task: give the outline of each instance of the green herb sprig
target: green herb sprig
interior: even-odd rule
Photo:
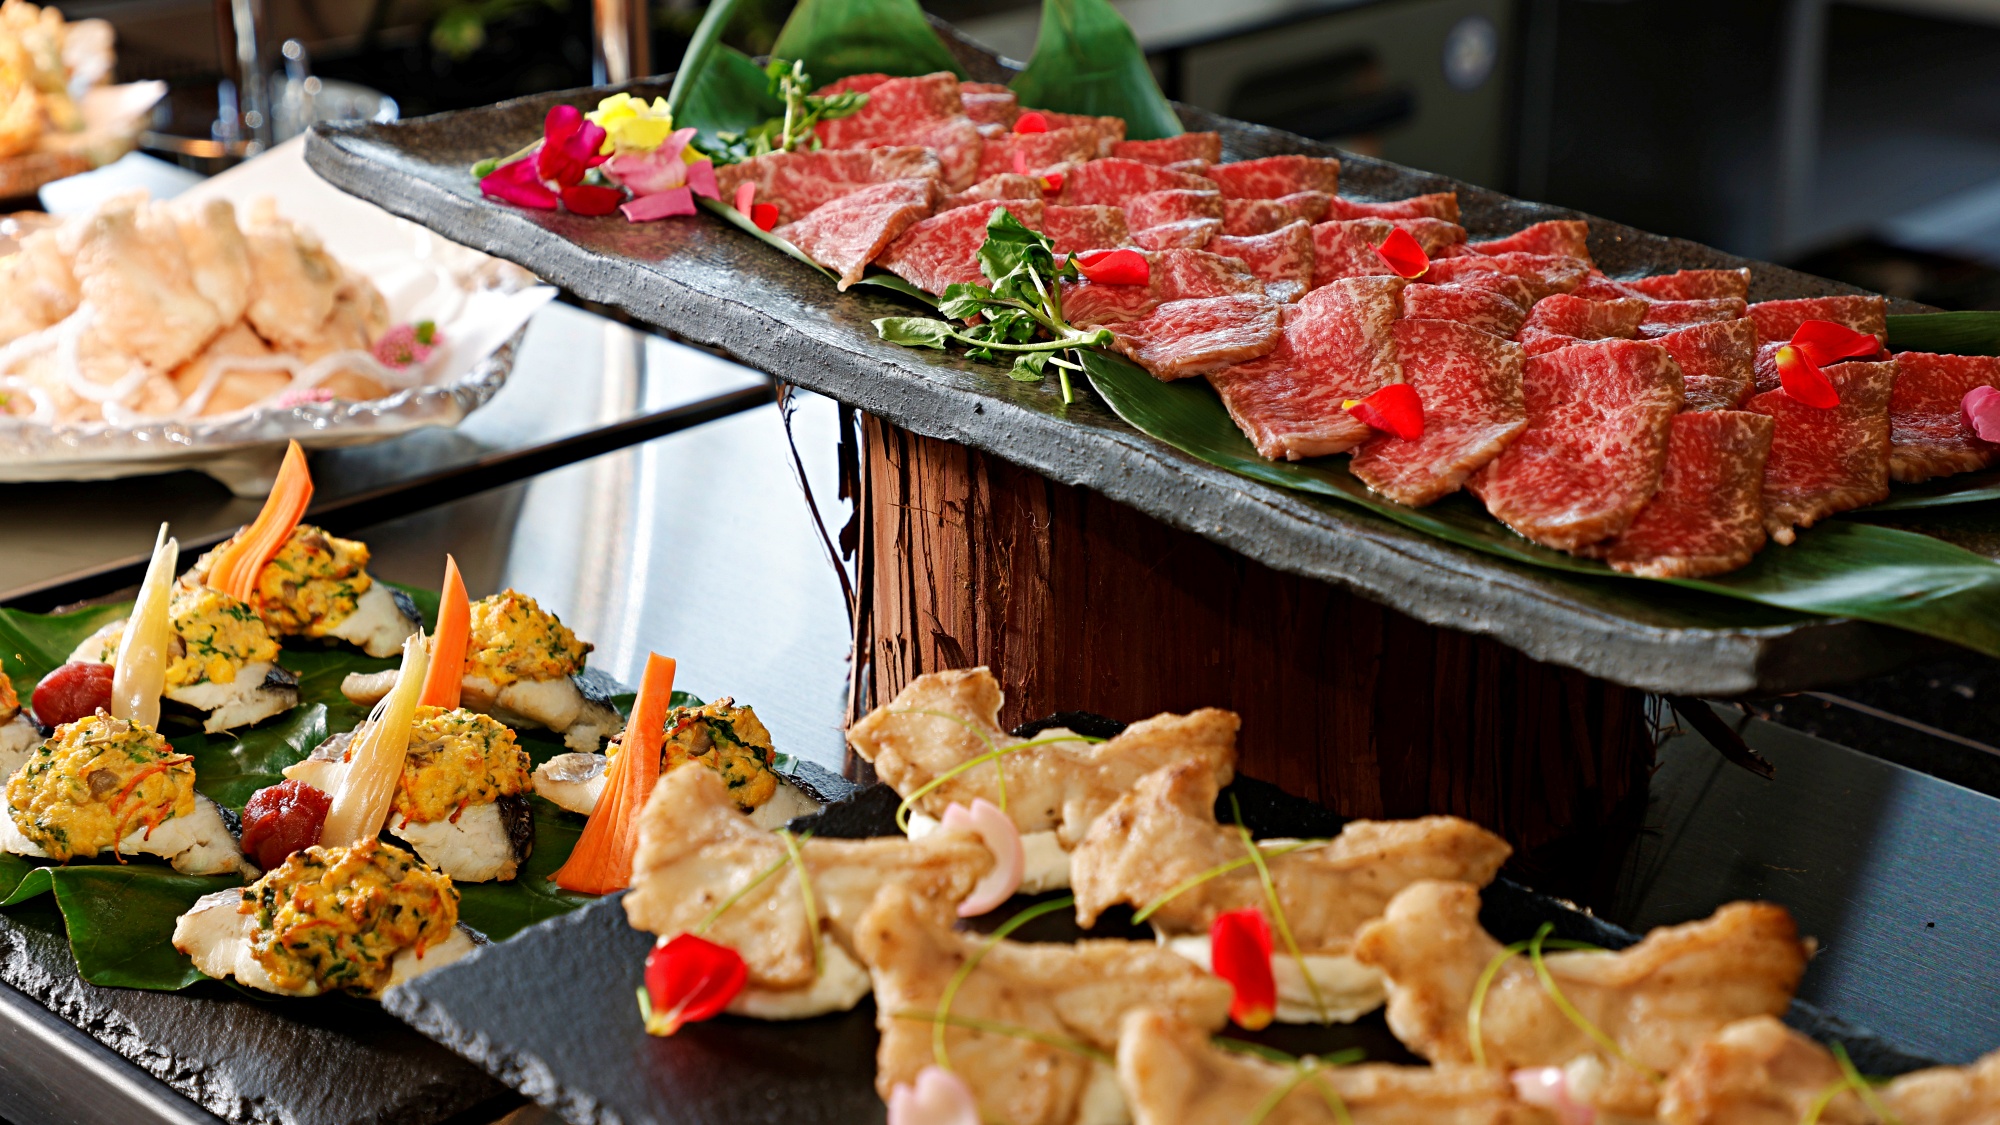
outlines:
[[[854,116],[868,103],[869,94],[857,91],[841,91],[827,96],[813,95],[814,84],[801,61],[774,58],[764,69],[768,82],[768,92],[785,103],[784,113],[739,133],[723,132],[715,134],[721,145],[712,155],[717,165],[729,164],[780,151],[818,151],[822,146],[815,127],[821,122]]]
[[[1052,365],[1058,371],[1064,404],[1075,401],[1069,372],[1083,370],[1079,360],[1059,358],[1058,352],[1110,345],[1113,336],[1107,328],[1077,329],[1064,320],[1059,282],[1080,276],[1072,259],[1057,265],[1050,238],[1023,225],[1005,208],[996,208],[987,224],[987,237],[978,254],[981,270],[992,284],[955,283],[947,287],[937,311],[946,319],[914,317],[881,318],[873,322],[882,339],[906,346],[944,350],[952,340],[967,345],[969,357],[990,360],[1013,356],[1009,377],[1020,382],[1042,382]]]

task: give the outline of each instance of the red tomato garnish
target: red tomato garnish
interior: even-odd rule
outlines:
[[[1820,320],[1809,320],[1802,323],[1790,342],[1813,366],[1822,367],[1847,359],[1871,356],[1881,350],[1881,344],[1873,334],[1861,332],[1835,322]]]
[[[1805,405],[1821,409],[1829,409],[1839,405],[1840,399],[1830,380],[1798,347],[1788,344],[1778,348],[1775,358],[1782,388],[1788,396]]]
[[[37,723],[50,728],[73,722],[110,707],[113,687],[114,667],[109,663],[71,662],[54,669],[38,683],[31,696],[31,704]]]
[[[324,823],[331,805],[331,796],[321,790],[298,780],[288,779],[253,794],[242,813],[241,849],[260,867],[268,871],[282,864],[290,855],[320,843]]]
[[[1150,282],[1150,264],[1142,253],[1129,249],[1114,249],[1089,252],[1073,256],[1079,271],[1087,280],[1099,284],[1126,285],[1144,285]]]
[[[757,203],[752,206],[750,216],[753,222],[759,229],[767,232],[773,229],[777,225],[779,214],[777,205],[769,203]]]
[[[1047,118],[1040,112],[1031,110],[1023,113],[1017,118],[1013,131],[1017,134],[1047,133],[1050,127]]]
[[[1375,251],[1396,275],[1409,279],[1421,277],[1429,268],[1430,258],[1413,236],[1405,229],[1396,228]]]
[[[686,1024],[706,1020],[722,1012],[741,990],[747,978],[747,968],[737,951],[691,934],[682,934],[654,948],[647,957],[642,1008],[648,1034],[669,1037]]]
[[[1406,383],[1387,384],[1368,396],[1348,406],[1349,412],[1372,428],[1403,440],[1416,440],[1424,434],[1425,422],[1422,402],[1414,388]]]
[[[1975,387],[1965,395],[1961,404],[1963,418],[1966,424],[1981,441],[2000,443],[2000,389],[1990,386]]]
[[[1210,926],[1211,964],[1215,974],[1231,984],[1234,992],[1229,1016],[1247,1030],[1258,1030],[1268,1025],[1274,1016],[1277,994],[1271,965],[1272,939],[1268,924],[1259,908],[1247,907],[1218,914]]]

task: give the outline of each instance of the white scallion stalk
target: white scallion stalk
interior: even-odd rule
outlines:
[[[111,715],[157,729],[171,643],[170,603],[178,560],[178,542],[168,536],[168,525],[163,523],[133,610],[125,626],[115,659],[111,707]]]
[[[403,771],[407,749],[429,659],[428,641],[421,629],[405,640],[402,665],[394,688],[376,707],[352,740],[350,761],[332,800],[322,833],[322,844],[329,846],[353,846],[373,838],[381,831]]]

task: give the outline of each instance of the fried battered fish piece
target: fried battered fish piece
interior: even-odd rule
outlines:
[[[228,200],[214,199],[189,207],[174,207],[174,211],[194,290],[214,306],[224,324],[233,324],[241,318],[248,304],[251,273],[248,247],[237,221],[234,207]]]
[[[1093,820],[1146,774],[1165,765],[1196,761],[1207,766],[1219,787],[1232,780],[1239,718],[1231,712],[1204,708],[1186,715],[1163,714],[1134,724],[1107,742],[1055,741],[1017,751],[953,777],[917,800],[918,811],[937,819],[952,802],[968,805],[979,796],[1005,808],[1023,834],[1055,829],[1064,850],[1075,848]],[[907,796],[948,771],[990,751],[1027,741],[1010,736],[997,722],[1004,696],[988,668],[924,674],[906,686],[890,704],[876,709],[849,729],[848,742],[894,790]],[[1036,741],[1058,739],[1069,732],[1054,730],[1038,735]]]
[[[1564,998],[1621,1048],[1616,1055],[1603,1051],[1585,1031],[1564,1015],[1522,955],[1508,959],[1493,977],[1483,1008],[1482,1038],[1487,1065],[1503,1068],[1567,1066],[1571,1098],[1613,1113],[1645,1117],[1655,1112],[1660,1078],[1680,1065],[1698,1044],[1726,1024],[1756,1015],[1780,1015],[1786,1010],[1812,951],[1784,909],[1767,903],[1731,903],[1703,921],[1656,929],[1633,947],[1617,952],[1566,952],[1547,955],[1546,965]],[[1479,926],[1479,890],[1469,884],[1425,881],[1405,889],[1391,901],[1383,917],[1361,927],[1353,956],[1383,973],[1387,981],[1389,1027],[1410,1049],[1437,1064],[1472,1063],[1467,1016],[1476,981],[1503,948]]]
[[[1732,1022],[1701,1043],[1663,1085],[1658,1111],[1662,1125],[1797,1125],[1808,1117],[1814,1105],[1827,1093],[1846,1084],[1832,1052],[1767,1015]],[[1818,1120],[1826,1125],[1873,1125],[1878,1120],[1853,1090],[1843,1089],[1822,1107]]]
[[[1118,1075],[1135,1125],[1206,1125],[1250,1121],[1281,1089],[1290,1088],[1260,1119],[1270,1125],[1447,1125],[1549,1125],[1545,1113],[1515,1101],[1512,1085],[1503,1074],[1467,1067],[1419,1067],[1373,1064],[1328,1068],[1300,1084],[1297,1069],[1214,1047],[1206,1030],[1149,1007],[1126,1013],[1118,1046]],[[1334,1111],[1329,1089],[1348,1113],[1345,1119]]]
[[[1115,1052],[1124,1014],[1142,1006],[1161,1009],[1198,1029],[1217,1030],[1226,1023],[1231,994],[1229,985],[1151,943],[1105,940],[1064,943],[1020,943],[1003,940],[993,944],[954,995],[950,1016],[1028,1030],[1043,1037],[1073,1041],[1103,1053]],[[988,939],[953,931],[947,917],[897,883],[884,886],[855,933],[857,949],[873,977],[880,1039],[876,1088],[885,1100],[896,1085],[912,1083],[920,1070],[933,1063],[933,1014],[947,985]],[[1011,1034],[948,1026],[944,1034],[953,1071],[966,1082],[979,1102],[982,1121],[1019,1125],[1093,1125],[1126,1120],[1113,1069],[1084,1053]]]
[[[95,313],[83,342],[82,355],[108,352],[137,359],[155,372],[168,373],[198,353],[226,324],[214,304],[188,283],[190,267],[178,227],[166,209],[147,207],[142,199],[129,197],[107,204],[63,234],[74,237],[74,270],[83,300]]]
[[[56,230],[38,230],[21,239],[18,252],[0,259],[0,345],[56,324],[73,313],[82,297],[72,267],[71,255],[63,249]]]
[[[1879,1094],[1887,1109],[1904,1125],[2000,1125],[2000,1051],[1994,1051],[1966,1067],[1938,1067],[1914,1072],[1895,1079]]]
[[[342,267],[327,251],[317,235],[280,217],[271,199],[256,200],[242,229],[251,267],[252,289],[245,313],[258,334],[281,350],[296,351],[315,342],[332,314],[345,277]]]
[[[285,390],[292,381],[290,372],[282,368],[259,369],[227,366],[217,375],[216,366],[234,358],[265,359],[276,355],[245,322],[239,321],[219,335],[200,353],[173,373],[172,379],[182,403],[199,416],[216,416],[249,407]],[[206,396],[197,404],[193,400],[206,387]]]
[[[717,907],[788,856],[784,841],[774,832],[757,827],[736,805],[717,772],[695,764],[675,769],[659,780],[642,814],[631,888],[623,903],[632,926],[665,937],[695,931]],[[855,928],[882,885],[891,883],[938,903],[955,904],[965,898],[994,863],[990,851],[971,833],[949,829],[915,841],[894,837],[863,840],[810,839],[800,845],[822,924],[834,940],[851,952]],[[810,926],[795,871],[778,871],[723,911],[701,935],[735,949],[745,960],[751,987],[772,990],[807,988],[815,981],[815,950],[822,937]]]
[[[1482,886],[1491,881],[1512,850],[1504,840],[1474,824],[1448,815],[1397,821],[1352,821],[1329,843],[1269,857],[1266,862],[1293,935],[1304,952],[1345,953],[1360,925],[1380,916],[1396,893],[1418,880],[1454,880]],[[1213,768],[1193,761],[1149,773],[1097,819],[1071,856],[1079,926],[1089,927],[1104,910],[1119,902],[1141,908],[1191,878],[1247,855],[1238,828],[1217,823],[1213,810],[1219,789]],[[1211,878],[1175,896],[1150,917],[1157,927],[1170,934],[1206,933],[1218,913],[1265,905],[1265,896],[1257,869],[1246,866]]]

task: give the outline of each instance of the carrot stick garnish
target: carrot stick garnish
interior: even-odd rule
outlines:
[[[466,650],[469,638],[469,601],[463,580],[454,558],[448,554],[436,631],[432,639],[431,658],[419,701],[420,705],[451,709],[460,706]]]
[[[274,557],[304,516],[313,494],[313,485],[302,450],[296,441],[291,441],[270,495],[254,521],[220,549],[206,579],[209,586],[247,603],[254,592],[263,567]]]
[[[608,771],[605,787],[567,862],[549,878],[563,888],[577,893],[605,894],[624,889],[629,884],[638,835],[638,820],[659,774],[665,719],[669,710],[676,667],[674,659],[650,653],[639,691],[622,739],[622,749]]]

